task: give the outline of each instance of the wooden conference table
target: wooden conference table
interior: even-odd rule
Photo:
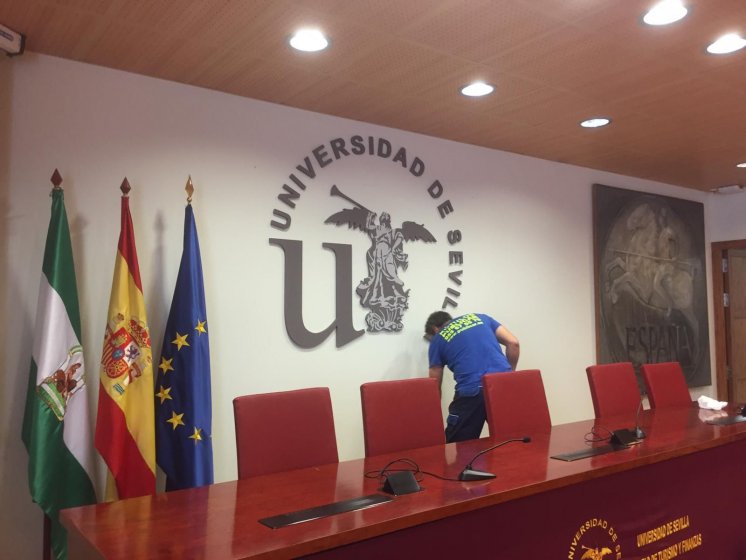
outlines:
[[[470,482],[444,481],[428,475],[421,482],[422,490],[376,506],[273,530],[259,523],[259,519],[379,492],[380,482],[363,475],[403,456],[417,463],[422,470],[455,479],[475,454],[497,442],[487,439],[437,446],[197,488],[62,511],[62,522],[68,528],[70,559],[235,559],[316,556],[326,558],[433,558],[462,557],[510,559],[579,558],[660,560],[677,557],[728,560],[746,558],[746,483],[742,474],[746,466],[746,422],[729,425],[713,425],[703,422],[703,413],[695,407],[642,412],[639,423],[648,436],[639,446],[569,462],[549,458],[554,455],[588,448],[584,438],[594,424],[592,420],[555,426],[547,434],[531,434],[531,443],[510,443],[478,458],[473,468],[497,474],[494,480]],[[595,422],[605,429],[631,427],[635,419],[621,418]]]

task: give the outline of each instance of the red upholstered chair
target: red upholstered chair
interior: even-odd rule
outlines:
[[[691,405],[692,401],[681,366],[678,361],[653,364],[642,364],[641,369],[651,407],[656,408]]]
[[[524,370],[522,371],[484,374],[482,381],[487,418],[491,438],[508,438],[528,436],[543,432],[548,432],[551,428],[551,420],[540,370]]]
[[[338,462],[338,453],[329,388],[310,388],[289,391],[241,396],[233,399],[236,434],[238,471],[239,479],[266,474]]]
[[[445,439],[440,394],[436,380],[431,378],[415,378],[409,379],[365,383],[360,387],[362,408],[365,449],[365,457],[445,443]]]
[[[593,365],[586,368],[593,405],[596,418],[624,415],[633,416],[637,413],[641,400],[641,396],[632,362],[621,362],[617,363]]]

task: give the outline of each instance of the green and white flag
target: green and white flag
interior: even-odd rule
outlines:
[[[38,503],[51,521],[51,540],[53,555],[57,560],[67,558],[67,533],[60,523],[58,513],[60,509],[94,503],[96,499],[93,485],[92,444],[82,348],[80,344],[81,332],[77,290],[69,228],[64,203],[64,195],[61,188],[54,188],[52,195],[52,209],[44,256],[43,269],[38,300],[33,349],[23,425],[22,438],[29,454],[28,476],[31,495],[34,502]]]

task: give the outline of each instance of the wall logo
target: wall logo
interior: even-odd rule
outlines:
[[[424,226],[411,221],[403,222],[401,228],[392,228],[390,213],[382,212],[376,226],[376,214],[345,195],[334,185],[331,189],[331,195],[339,196],[353,204],[354,208],[343,210],[330,216],[324,223],[339,225],[344,225],[367,233],[372,243],[366,254],[368,276],[360,282],[355,290],[363,307],[371,310],[366,316],[367,331],[371,332],[390,331],[398,331],[402,329],[402,315],[408,307],[409,291],[404,289],[404,283],[398,275],[398,268],[406,270],[408,266],[408,255],[403,252],[403,241],[415,241],[436,242],[435,238]]]
[[[291,340],[300,348],[312,348],[320,344],[335,331],[337,348],[343,346],[366,333],[397,333],[404,327],[404,313],[408,307],[410,289],[406,289],[399,271],[406,271],[409,265],[408,255],[404,251],[404,242],[419,241],[436,244],[436,238],[425,225],[404,220],[399,227],[392,226],[392,219],[388,210],[378,214],[345,194],[335,185],[331,185],[330,196],[341,198],[353,206],[330,215],[323,224],[344,225],[368,235],[372,244],[365,254],[368,275],[353,288],[352,271],[352,244],[322,243],[322,247],[335,254],[335,319],[321,332],[311,332],[306,328],[303,319],[302,240],[270,238],[269,243],[282,249],[285,257],[284,280],[284,316],[286,329]],[[404,146],[396,150],[386,138],[355,136],[348,138],[336,138],[312,150],[295,169],[277,199],[284,205],[283,209],[274,208],[270,226],[286,233],[292,224],[291,211],[310,181],[316,180],[320,170],[342,158],[354,156],[373,156],[397,165],[417,178],[424,177],[426,168],[424,161],[418,157],[411,158]],[[448,283],[441,309],[457,307],[462,272],[463,251],[449,250],[448,265],[459,269],[448,272]],[[455,210],[450,199],[442,200],[445,189],[441,181],[434,179],[424,185],[426,195],[436,202],[435,210],[441,219],[448,219]],[[366,316],[366,329],[355,329],[352,318],[352,306],[354,295],[358,297],[361,306],[369,310]],[[462,241],[462,231],[453,229],[447,232],[447,242],[454,246]]]
[[[588,520],[579,527],[572,540],[566,559],[571,560],[622,560],[621,547],[618,534],[608,521],[601,518],[594,518]]]

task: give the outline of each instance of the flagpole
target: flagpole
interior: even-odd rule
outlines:
[[[120,189],[123,194],[124,197],[128,197],[129,192],[131,191],[131,187],[126,177],[126,175],[121,184]]]
[[[155,432],[153,400],[154,393],[151,344],[135,241],[134,229],[129,206],[130,183],[125,176],[121,184],[121,224],[108,309],[99,379],[99,393],[95,439],[95,445],[107,466],[107,477],[105,497],[107,501],[155,494],[156,486]]]
[[[51,521],[48,515],[44,514],[43,541],[43,560],[51,560]]]
[[[191,205],[192,198],[194,191],[194,187],[192,182],[191,175],[189,175],[188,178],[185,188],[185,190],[187,194],[187,203]]]
[[[60,173],[56,168],[52,176],[51,209],[42,265],[33,342],[21,437],[29,454],[28,481],[31,498],[43,510],[42,559],[67,557],[66,531],[59,518],[62,509],[96,503],[95,490],[92,483],[88,423],[79,309],[71,240]],[[63,473],[65,489],[60,491],[59,473]]]
[[[44,516],[43,531],[43,539],[42,560],[51,560],[51,519],[45,512]],[[50,179],[53,185],[53,191],[59,191],[63,190],[62,186],[63,178],[56,167]]]

